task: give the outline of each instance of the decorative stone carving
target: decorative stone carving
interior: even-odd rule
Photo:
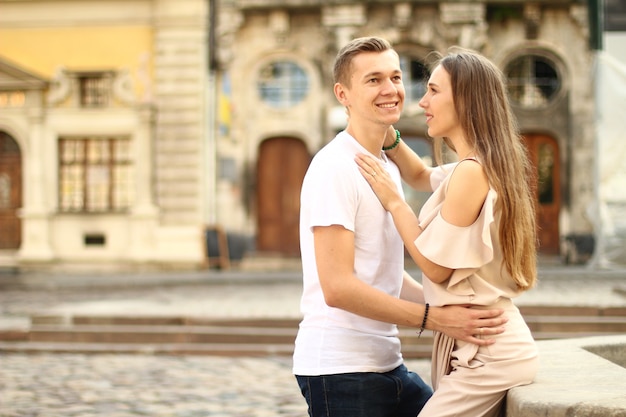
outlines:
[[[466,2],[464,3],[440,3],[440,14],[442,22],[446,24],[455,24],[474,23],[484,21],[485,17],[485,3],[472,3]]]
[[[47,104],[53,106],[57,105],[68,98],[71,88],[70,89],[71,81],[64,67],[58,67],[51,81],[50,89],[47,96]]]
[[[524,19],[526,34],[526,38],[530,40],[537,39],[541,16],[541,10],[539,5],[535,3],[529,3],[524,5]]]
[[[338,51],[353,38],[357,28],[363,25],[367,22],[367,13],[363,4],[356,4],[352,5],[346,5],[328,6],[322,7],[322,25],[326,27],[333,28],[335,32],[335,47]]]
[[[143,88],[143,91],[141,99],[141,103],[154,103],[154,96],[152,82],[150,74],[150,54],[146,52],[140,55],[139,61],[139,65],[137,73],[137,77],[139,82],[139,86]]]
[[[289,15],[287,11],[283,10],[275,10],[269,13],[269,25],[278,43],[283,43],[290,28]]]
[[[338,51],[352,39],[353,39],[356,31],[356,27],[344,26],[339,26],[334,29],[335,35],[335,49]]]
[[[399,3],[394,5],[394,24],[399,28],[404,29],[408,27],[413,20],[412,13],[412,7],[410,3]]]
[[[589,37],[588,12],[587,5],[572,5],[570,8],[570,15],[572,19],[578,26],[582,31],[584,39]]]
[[[415,19],[413,24],[409,27],[410,33],[410,42],[420,45],[435,45],[438,37],[438,32],[437,25],[441,25],[438,18],[438,12],[435,7],[420,7],[415,12]]]
[[[484,3],[442,3],[440,6],[440,19],[437,27],[440,38],[445,40],[446,45],[457,45],[466,48],[480,51],[486,43],[488,39],[487,33],[488,25],[485,19],[486,11],[486,7]]]
[[[233,8],[222,7],[219,12],[219,16],[216,37],[217,41],[217,45],[209,46],[217,48],[216,58],[220,67],[227,67],[232,60],[234,55],[234,51],[232,47],[234,43],[235,37],[238,31],[243,24],[245,20],[244,16],[242,12]]]
[[[365,7],[363,4],[352,4],[348,5],[326,6],[322,8],[322,24],[325,26],[360,26],[366,23],[367,19],[367,15]]]
[[[136,100],[136,98],[133,87],[133,81],[128,70],[129,69],[122,69],[116,73],[113,80],[112,89],[113,97],[123,103],[128,105],[133,104]]]

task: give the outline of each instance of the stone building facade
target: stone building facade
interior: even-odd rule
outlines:
[[[0,239],[0,264],[22,268],[65,268],[77,266],[92,269],[127,267],[199,267],[205,261],[202,228],[207,222],[208,179],[213,166],[207,166],[208,121],[207,20],[208,3],[200,0],[83,0],[77,1],[0,1],[0,140],[3,147],[3,184],[11,198],[6,201],[0,218],[4,239]]]
[[[297,229],[300,185],[311,157],[345,125],[345,115],[332,94],[331,66],[339,47],[355,36],[377,35],[389,39],[401,56],[407,93],[406,109],[398,125],[404,140],[429,159],[431,151],[423,117],[417,103],[422,93],[428,54],[457,45],[480,51],[500,66],[508,77],[515,111],[538,171],[542,253],[558,255],[563,235],[593,231],[587,210],[593,195],[592,161],[594,138],[592,64],[588,4],[579,0],[500,1],[194,0],[87,0],[71,2],[48,0],[0,0],[0,226],[0,265],[50,268],[74,265],[141,267],[200,267],[206,264],[206,225],[216,225],[230,237],[241,237],[249,253],[294,257],[299,254]],[[426,196],[408,192],[416,208]]]
[[[216,142],[218,164],[235,168],[230,172],[218,172],[218,221],[230,229],[239,229],[256,236],[257,250],[282,253],[297,253],[297,235],[289,235],[297,219],[299,182],[304,174],[307,159],[332,138],[345,124],[345,115],[333,96],[331,70],[334,57],[339,48],[355,36],[378,35],[390,40],[401,56],[407,95],[404,114],[398,125],[404,139],[428,159],[431,153],[425,122],[417,103],[422,93],[428,55],[432,51],[444,52],[455,45],[478,50],[496,63],[508,76],[514,109],[537,170],[541,252],[550,255],[559,254],[563,235],[573,233],[586,234],[592,232],[588,213],[593,187],[591,172],[594,140],[593,53],[589,43],[590,25],[587,4],[579,1],[494,2],[486,1],[447,2],[419,1],[298,1],[244,0],[220,2],[216,41],[218,68],[218,90],[227,104]],[[417,208],[425,196],[409,192]]]

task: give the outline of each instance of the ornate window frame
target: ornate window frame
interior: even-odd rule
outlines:
[[[259,98],[261,102],[270,107],[276,109],[288,109],[305,101],[310,93],[312,81],[311,76],[305,66],[301,65],[297,60],[287,57],[275,57],[263,63],[258,70],[255,87]]]
[[[512,106],[526,110],[542,110],[552,106],[561,100],[568,90],[565,68],[561,60],[556,56],[548,51],[537,48],[525,48],[508,57],[502,66],[502,70],[506,79],[508,92]],[[515,77],[510,76],[516,64],[519,72]]]

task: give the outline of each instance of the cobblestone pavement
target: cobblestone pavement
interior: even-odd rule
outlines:
[[[177,357],[130,355],[96,355],[92,356],[71,354],[45,355],[27,355],[11,354],[0,358],[0,370],[2,393],[2,409],[0,416],[82,417],[99,416],[115,417],[138,416],[184,417],[225,416],[304,416],[306,411],[289,368],[291,364],[282,359],[221,358],[217,357]]]
[[[290,358],[231,358],[194,356],[176,357],[143,355],[17,354],[0,355],[0,417],[131,417],[140,416],[163,417],[303,417],[307,415],[305,402],[292,375]],[[424,360],[409,360],[407,366],[429,380],[429,362]]]

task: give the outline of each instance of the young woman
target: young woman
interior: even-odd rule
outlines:
[[[536,243],[534,198],[529,187],[531,169],[508,102],[503,76],[497,67],[479,54],[459,49],[440,59],[433,70],[424,96],[419,103],[425,113],[429,136],[441,139],[457,154],[459,162],[449,171],[416,217],[378,161],[363,153],[356,158],[359,168],[385,208],[390,213],[408,251],[422,271],[425,301],[432,306],[469,305],[476,309],[503,308],[509,320],[504,333],[494,336],[496,342],[489,346],[480,346],[435,332],[432,380],[435,393],[418,416],[498,416],[508,388],[533,382],[538,363],[536,346],[528,327],[511,299],[533,286],[536,279]],[[415,185],[428,169],[406,144],[401,142],[386,154],[399,166],[403,177],[409,184]],[[386,148],[393,146],[391,140],[386,139]]]

